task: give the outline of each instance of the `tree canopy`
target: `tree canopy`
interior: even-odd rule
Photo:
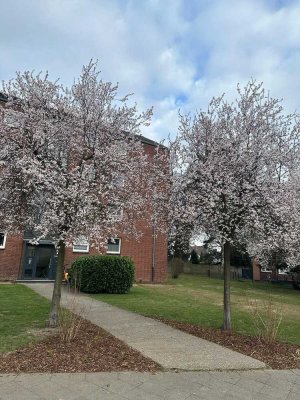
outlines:
[[[33,231],[36,242],[42,238],[51,237],[59,250],[57,276],[55,288],[56,298],[51,319],[56,326],[65,246],[83,236],[97,246],[106,245],[107,239],[120,231],[139,236],[138,222],[141,217],[151,225],[155,219],[157,227],[162,229],[164,224],[159,220],[163,210],[167,193],[166,187],[168,180],[168,155],[159,145],[152,156],[146,153],[139,137],[141,127],[150,123],[152,109],[139,113],[135,105],[129,106],[129,96],[119,98],[117,85],[102,81],[95,62],[91,61],[88,65],[83,67],[80,77],[68,88],[50,80],[48,74],[18,73],[15,79],[2,85],[7,101],[5,106],[0,108],[0,191],[1,195],[0,212],[1,228],[11,232],[23,232],[25,228]]]
[[[222,245],[225,261],[225,276],[230,277],[230,247],[251,244],[254,251],[258,251],[259,243],[277,234],[283,225],[284,215],[283,208],[287,211],[286,206],[279,203],[287,188],[287,183],[299,169],[300,128],[298,115],[285,115],[279,100],[271,98],[264,90],[262,85],[252,81],[243,88],[237,87],[238,96],[234,103],[227,102],[223,96],[211,100],[207,111],[199,111],[193,118],[189,115],[180,115],[180,124],[177,138],[172,146],[172,157],[174,168],[174,201],[177,205],[176,214],[177,220],[183,219],[184,223],[191,222],[196,232],[204,232]],[[228,282],[225,278],[225,304],[229,304],[229,289]],[[230,328],[230,318],[227,318],[226,328]]]

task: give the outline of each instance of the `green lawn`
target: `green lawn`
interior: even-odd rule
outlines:
[[[17,348],[25,346],[37,340],[36,336],[28,332],[34,329],[40,328],[44,328],[49,312],[50,305],[49,301],[37,294],[27,287],[16,284],[0,284],[0,352],[12,351]]]
[[[113,305],[145,315],[160,317],[206,326],[218,327],[222,326],[223,310],[223,284],[221,280],[207,278],[202,276],[182,275],[177,279],[170,280],[166,285],[135,285],[129,294],[121,295],[98,294],[92,296]],[[280,340],[295,343],[300,343],[300,292],[292,289],[266,283],[258,283],[233,281],[231,294],[232,306],[232,317],[233,329],[244,334],[254,334],[255,330],[253,326],[253,308],[259,308],[263,314],[269,306],[282,312],[283,317],[279,336]]]

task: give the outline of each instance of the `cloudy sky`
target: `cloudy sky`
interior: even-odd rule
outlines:
[[[52,79],[59,77],[64,84],[70,84],[79,73],[82,65],[87,63],[91,58],[99,59],[102,79],[120,83],[120,94],[135,92],[134,98],[141,110],[154,105],[153,124],[142,132],[153,139],[162,139],[176,133],[178,109],[193,113],[196,109],[206,108],[211,97],[225,93],[229,99],[234,99],[237,82],[243,84],[252,78],[262,81],[273,97],[283,98],[283,103],[287,111],[300,111],[300,0],[77,0],[0,0],[0,79],[5,80],[13,78],[16,70],[48,70]]]

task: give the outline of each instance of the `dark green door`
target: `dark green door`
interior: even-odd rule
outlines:
[[[26,244],[24,260],[23,277],[25,279],[33,279],[35,267],[34,265],[35,263],[35,254],[36,248],[37,246]]]
[[[23,279],[54,279],[56,270],[56,264],[57,260],[55,248],[53,245],[36,245],[26,244],[24,262],[23,275]]]

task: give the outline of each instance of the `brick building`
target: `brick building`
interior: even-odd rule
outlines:
[[[289,272],[288,274],[288,269],[281,269],[261,267],[255,258],[254,257],[252,265],[253,273],[253,280],[256,281],[293,281],[293,277]]]
[[[34,245],[30,242],[31,236],[30,232],[26,232],[21,236],[13,236],[3,231],[0,231],[0,280],[50,280],[54,279],[56,270],[57,256],[53,242],[50,240],[41,240],[38,245]],[[166,280],[167,274],[167,237],[163,234],[154,235],[153,229],[146,224],[146,221],[138,221],[139,229],[142,234],[140,240],[135,240],[121,232],[114,241],[108,243],[107,254],[121,255],[128,256],[134,261],[136,269],[136,281],[143,282],[161,282]],[[71,247],[66,247],[65,260],[65,264],[66,268],[70,267],[73,260],[78,257],[90,254],[100,254],[97,250],[82,239],[80,240]],[[144,147],[144,152],[153,157],[158,144],[150,139],[140,136],[140,139]],[[0,93],[0,105],[5,103],[6,99],[4,95]]]

